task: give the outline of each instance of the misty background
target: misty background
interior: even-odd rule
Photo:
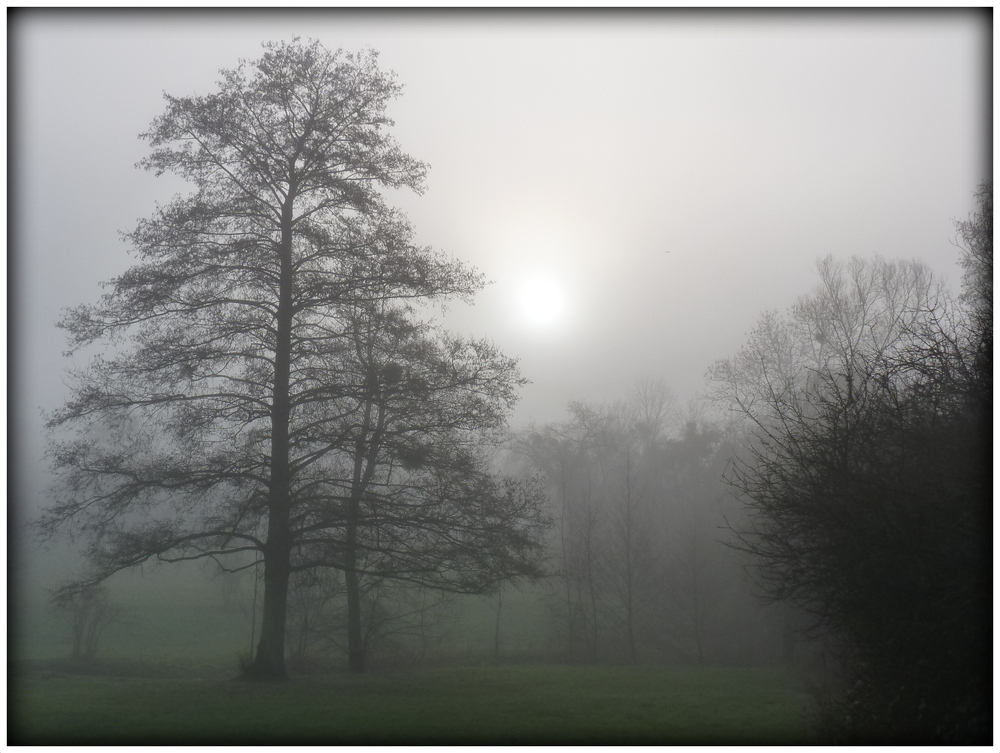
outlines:
[[[261,41],[313,37],[333,49],[373,48],[404,85],[404,96],[392,103],[393,134],[406,152],[430,165],[425,195],[392,194],[388,201],[408,214],[418,240],[474,265],[493,281],[472,307],[453,304],[443,322],[456,333],[492,338],[530,380],[511,422],[514,429],[568,420],[568,402],[622,399],[639,379],[663,381],[682,406],[701,392],[706,368],[736,351],[763,310],[784,309],[814,286],[816,259],[826,255],[917,259],[957,291],[959,278],[954,222],[973,210],[975,187],[990,175],[989,28],[974,12],[821,13],[597,12],[386,12],[366,11],[197,13],[28,11],[11,17],[11,91],[10,402],[14,525],[24,522],[47,502],[44,415],[66,400],[64,334],[54,326],[64,307],[97,300],[101,283],[125,271],[132,261],[118,236],[186,186],[133,168],[149,149],[137,136],[163,108],[162,94],[207,94],[221,69],[260,55]],[[42,552],[31,542],[14,547],[22,597],[29,599],[72,573],[72,548]],[[540,280],[563,303],[543,321],[524,309],[524,287]],[[189,599],[188,584],[162,581],[159,588]]]

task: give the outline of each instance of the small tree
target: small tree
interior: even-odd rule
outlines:
[[[343,577],[340,572],[328,569],[311,569],[294,572],[290,580],[288,615],[288,640],[289,656],[296,666],[302,667],[319,651],[325,650],[331,640],[331,633],[335,632],[343,620],[343,607],[341,603],[344,595]]]
[[[118,606],[112,603],[107,589],[99,586],[93,586],[82,590],[73,592],[57,592],[53,599],[53,605],[70,616],[72,643],[71,656],[73,660],[91,661],[96,658],[101,637],[107,627],[121,619],[121,611]]]
[[[416,663],[423,660],[432,644],[439,644],[447,633],[455,597],[449,593],[388,579],[373,578],[363,587],[363,643],[366,660],[385,666]]]

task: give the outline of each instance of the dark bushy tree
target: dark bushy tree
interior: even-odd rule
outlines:
[[[453,297],[469,299],[482,284],[478,274],[413,242],[407,221],[384,205],[379,192],[386,187],[420,190],[425,167],[402,153],[387,131],[386,107],[401,87],[377,67],[375,53],[347,54],[297,42],[266,45],[262,58],[223,72],[216,94],[167,99],[167,108],[145,135],[155,150],[141,165],[158,174],[171,171],[195,185],[193,194],[176,198],[126,236],[140,261],[112,283],[100,303],[74,309],[62,321],[75,350],[103,341],[109,349],[75,374],[73,398],[51,418],[53,461],[62,478],[58,501],[39,522],[42,533],[78,532],[88,536],[91,571],[68,590],[73,591],[152,558],[168,561],[212,557],[225,567],[241,568],[240,552],[262,555],[264,591],[260,640],[248,674],[264,677],[283,676],[289,577],[296,571],[326,565],[344,570],[349,596],[361,570],[471,589],[513,570],[530,570],[536,553],[532,496],[517,493],[489,473],[478,443],[503,424],[520,381],[515,365],[488,344],[449,339],[419,321],[420,306]]]
[[[741,546],[757,558],[762,587],[770,597],[794,601],[816,615],[818,628],[836,640],[846,691],[828,712],[829,731],[854,742],[981,742],[989,740],[988,685],[983,685],[982,667],[990,652],[985,628],[989,602],[987,489],[980,485],[984,470],[976,403],[969,403],[968,376],[975,343],[963,335],[954,308],[919,264],[854,260],[845,267],[828,259],[820,263],[820,286],[783,317],[766,315],[736,358],[715,365],[711,374],[719,394],[751,423],[751,441],[729,477],[750,510],[750,524],[740,531]]]

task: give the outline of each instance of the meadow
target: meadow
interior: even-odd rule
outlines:
[[[44,588],[18,590],[8,660],[8,743],[80,745],[111,744],[515,744],[519,743],[608,744],[791,744],[809,741],[808,699],[794,673],[776,668],[577,665],[543,663],[544,652],[506,653],[500,662],[492,661],[493,609],[489,600],[470,598],[453,617],[439,653],[424,667],[412,663],[353,677],[330,663],[324,672],[291,670],[289,680],[259,684],[238,679],[238,657],[249,649],[251,636],[246,597],[221,598],[218,583],[179,568],[118,579],[115,600],[123,606],[123,619],[106,630],[96,662],[70,663],[68,618],[47,606]],[[541,613],[529,594],[511,595],[505,626],[505,647],[542,646]]]
[[[56,663],[29,665],[13,682],[9,699],[9,742],[20,744],[79,745],[108,744],[317,744],[798,744],[810,742],[804,697],[788,674],[772,668],[671,668],[541,665],[453,667],[353,676],[344,673],[295,676],[282,682],[254,683],[210,673],[147,673],[126,663],[109,667],[110,674],[74,675]]]

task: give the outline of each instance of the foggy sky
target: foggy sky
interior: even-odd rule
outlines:
[[[735,352],[764,309],[784,309],[813,286],[815,259],[826,254],[917,258],[957,288],[960,276],[953,221],[969,216],[977,183],[989,176],[987,90],[989,17],[975,12],[633,13],[585,12],[299,12],[157,13],[28,11],[11,20],[12,67],[12,290],[16,351],[9,354],[17,397],[12,401],[27,501],[40,498],[44,483],[42,411],[64,402],[64,334],[55,328],[62,307],[97,300],[100,282],[123,272],[132,262],[119,235],[186,186],[133,168],[149,149],[137,137],[163,109],[162,92],[183,96],[213,92],[219,69],[259,56],[261,41],[317,38],[331,49],[373,47],[406,88],[390,108],[395,136],[406,152],[431,166],[424,196],[393,192],[390,202],[408,212],[419,241],[465,260],[495,281],[471,308],[455,304],[444,321],[457,333],[491,338],[520,363],[529,380],[513,423],[559,421],[569,400],[619,398],[637,378],[662,379],[684,399],[697,393],[708,365]],[[566,290],[568,312],[559,327],[532,328],[516,309],[521,284],[539,276],[558,279]]]

